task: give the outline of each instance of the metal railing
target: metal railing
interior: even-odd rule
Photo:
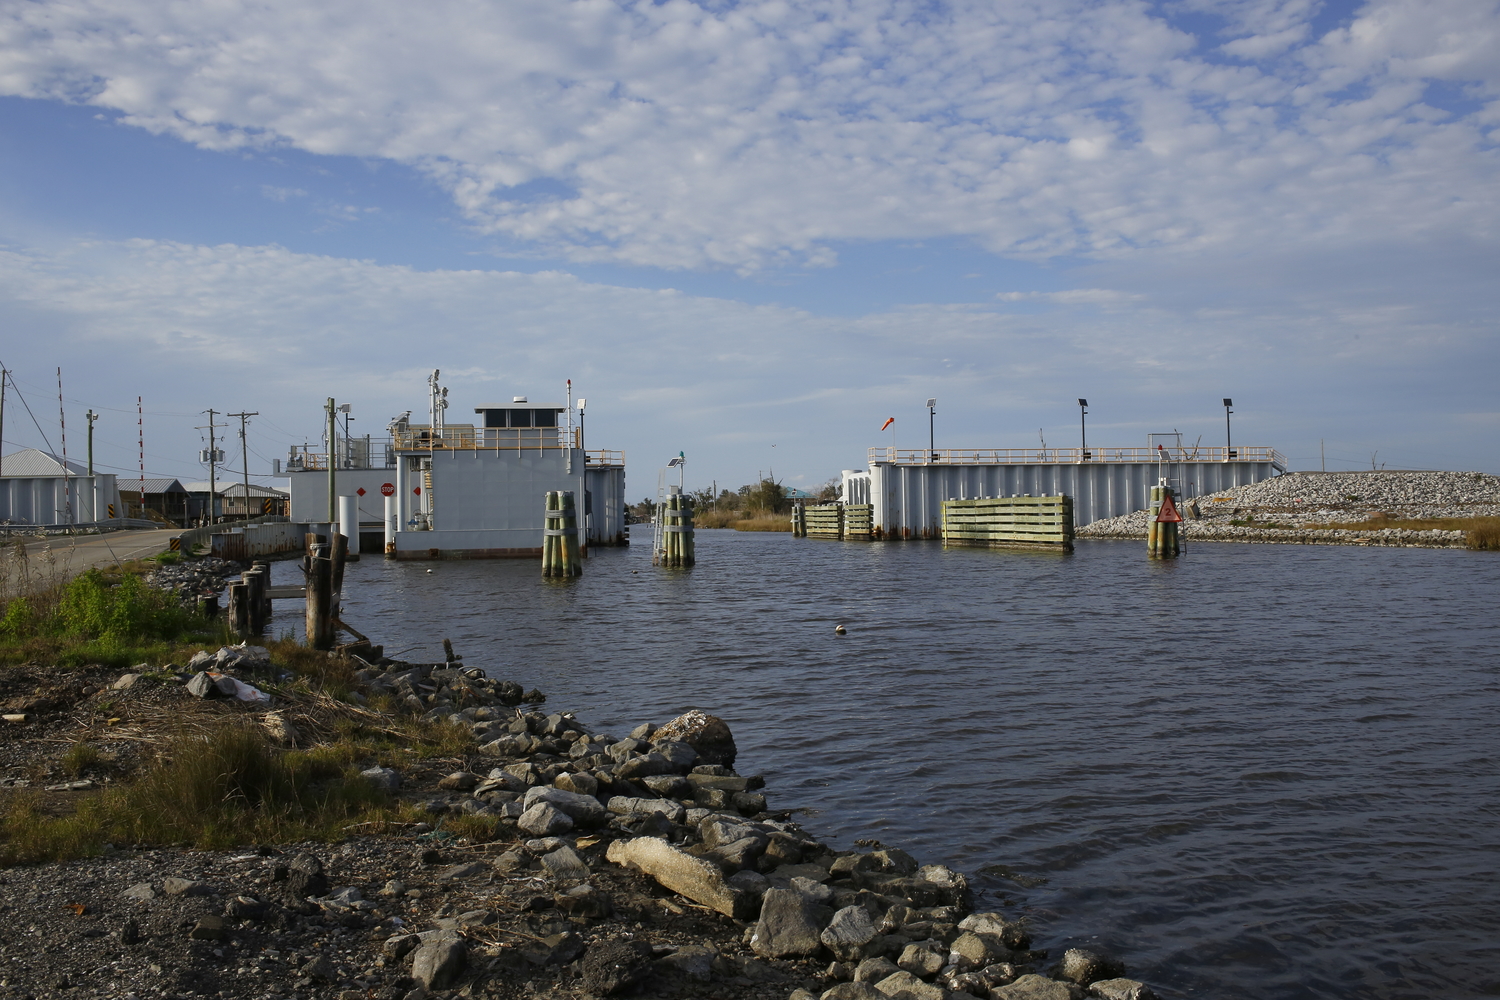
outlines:
[[[397,451],[480,450],[532,450],[561,449],[568,446],[566,428],[482,428],[468,425],[445,428],[441,433],[434,433],[429,427],[416,425],[404,430],[397,430],[394,436],[394,446]]]
[[[621,450],[591,449],[585,452],[587,464],[597,467],[625,467],[625,452]]]
[[[1287,467],[1285,457],[1273,448],[1260,446],[1236,446],[1232,448],[1200,446],[1191,448],[1155,448],[1137,447],[1113,448],[949,449],[898,449],[887,447],[872,447],[868,449],[869,464],[920,465],[1092,464],[1107,463],[1144,463],[1162,461],[1177,463],[1268,462],[1282,469]]]

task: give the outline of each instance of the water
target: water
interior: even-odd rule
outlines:
[[[697,706],[728,719],[740,748],[739,771],[765,773],[772,808],[799,808],[809,830],[841,848],[868,836],[969,873],[985,906],[1029,914],[1039,947],[1095,946],[1116,954],[1166,997],[1449,998],[1499,995],[1500,797],[1499,557],[1461,551],[1197,544],[1177,563],[1148,563],[1142,543],[1082,542],[1074,555],[947,550],[933,543],[838,543],[771,534],[700,531],[698,567],[688,572],[653,569],[646,548],[596,551],[579,581],[544,582],[534,561],[389,563],[375,556],[350,566],[346,620],[412,659],[439,659],[444,635],[473,664],[549,693],[548,705],[617,735]],[[294,564],[277,564],[277,581],[294,578]]]

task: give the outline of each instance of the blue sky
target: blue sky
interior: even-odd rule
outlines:
[[[1221,443],[1224,395],[1235,398],[1237,441],[1278,447],[1299,468],[1371,466],[1500,470],[1496,392],[1497,128],[1500,124],[1500,4],[1403,0],[1346,5],[1283,0],[1013,4],[575,2],[213,6],[84,0],[68,5],[18,4],[0,13],[0,348],[40,425],[8,405],[5,449],[57,442],[56,368],[62,366],[71,456],[81,452],[84,408],[99,410],[99,464],[136,469],[135,396],[144,396],[147,473],[200,479],[201,410],[253,410],[251,472],[318,432],[323,398],[352,402],[358,429],[378,433],[392,414],[423,408],[425,373],[442,368],[456,411],[516,394],[560,400],[564,378],[590,399],[589,444],[628,451],[635,493],[654,488],[656,467],[682,449],[695,481],[740,484],[764,469],[804,486],[859,465],[891,415],[902,447],[926,443],[925,398],[937,396],[939,447],[1075,445],[1078,396],[1090,398],[1090,441],[1131,446],[1164,429]]]

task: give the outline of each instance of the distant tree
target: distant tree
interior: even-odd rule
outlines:
[[[840,497],[842,486],[842,476],[834,476],[819,487],[816,493],[817,502],[824,503],[837,501]]]
[[[784,513],[790,509],[785,486],[769,475],[762,478],[755,483],[742,486],[739,491],[745,509],[763,511],[769,513]]]

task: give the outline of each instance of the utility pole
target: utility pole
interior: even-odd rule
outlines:
[[[208,502],[208,524],[212,525],[214,521],[214,511],[216,495],[216,471],[215,467],[216,451],[214,418],[218,412],[210,408],[207,412],[210,419],[209,428],[209,444],[208,455],[210,488]]]
[[[327,420],[328,507],[328,518],[330,525],[330,537],[336,532],[337,514],[336,469],[335,459],[337,431],[337,409],[334,397],[328,397],[325,405]]]
[[[86,419],[88,423],[87,449],[88,475],[94,477],[93,451],[93,436],[94,424],[100,416],[89,409],[86,414]]]
[[[94,424],[99,416],[90,409],[86,412],[87,428],[87,451],[88,473],[91,495],[91,505],[92,515],[90,520],[96,521],[101,520],[99,516],[99,493],[94,473],[93,452],[93,438]]]
[[[243,479],[245,512],[246,521],[250,519],[250,497],[248,473],[248,446],[246,432],[246,422],[248,417],[258,415],[258,411],[225,414],[230,417],[239,417],[241,424],[240,436],[242,443]]]
[[[3,457],[3,437],[4,415],[4,406],[6,385],[9,379],[10,371],[0,367],[0,457]],[[3,468],[0,468],[0,474],[3,474]]]
[[[66,427],[61,370],[58,366],[57,373],[59,404],[59,415],[63,472],[64,472],[64,518],[66,523],[75,523],[74,510],[72,499],[72,488],[70,471],[67,460],[66,443]],[[144,507],[144,498],[142,494],[142,502]]]

